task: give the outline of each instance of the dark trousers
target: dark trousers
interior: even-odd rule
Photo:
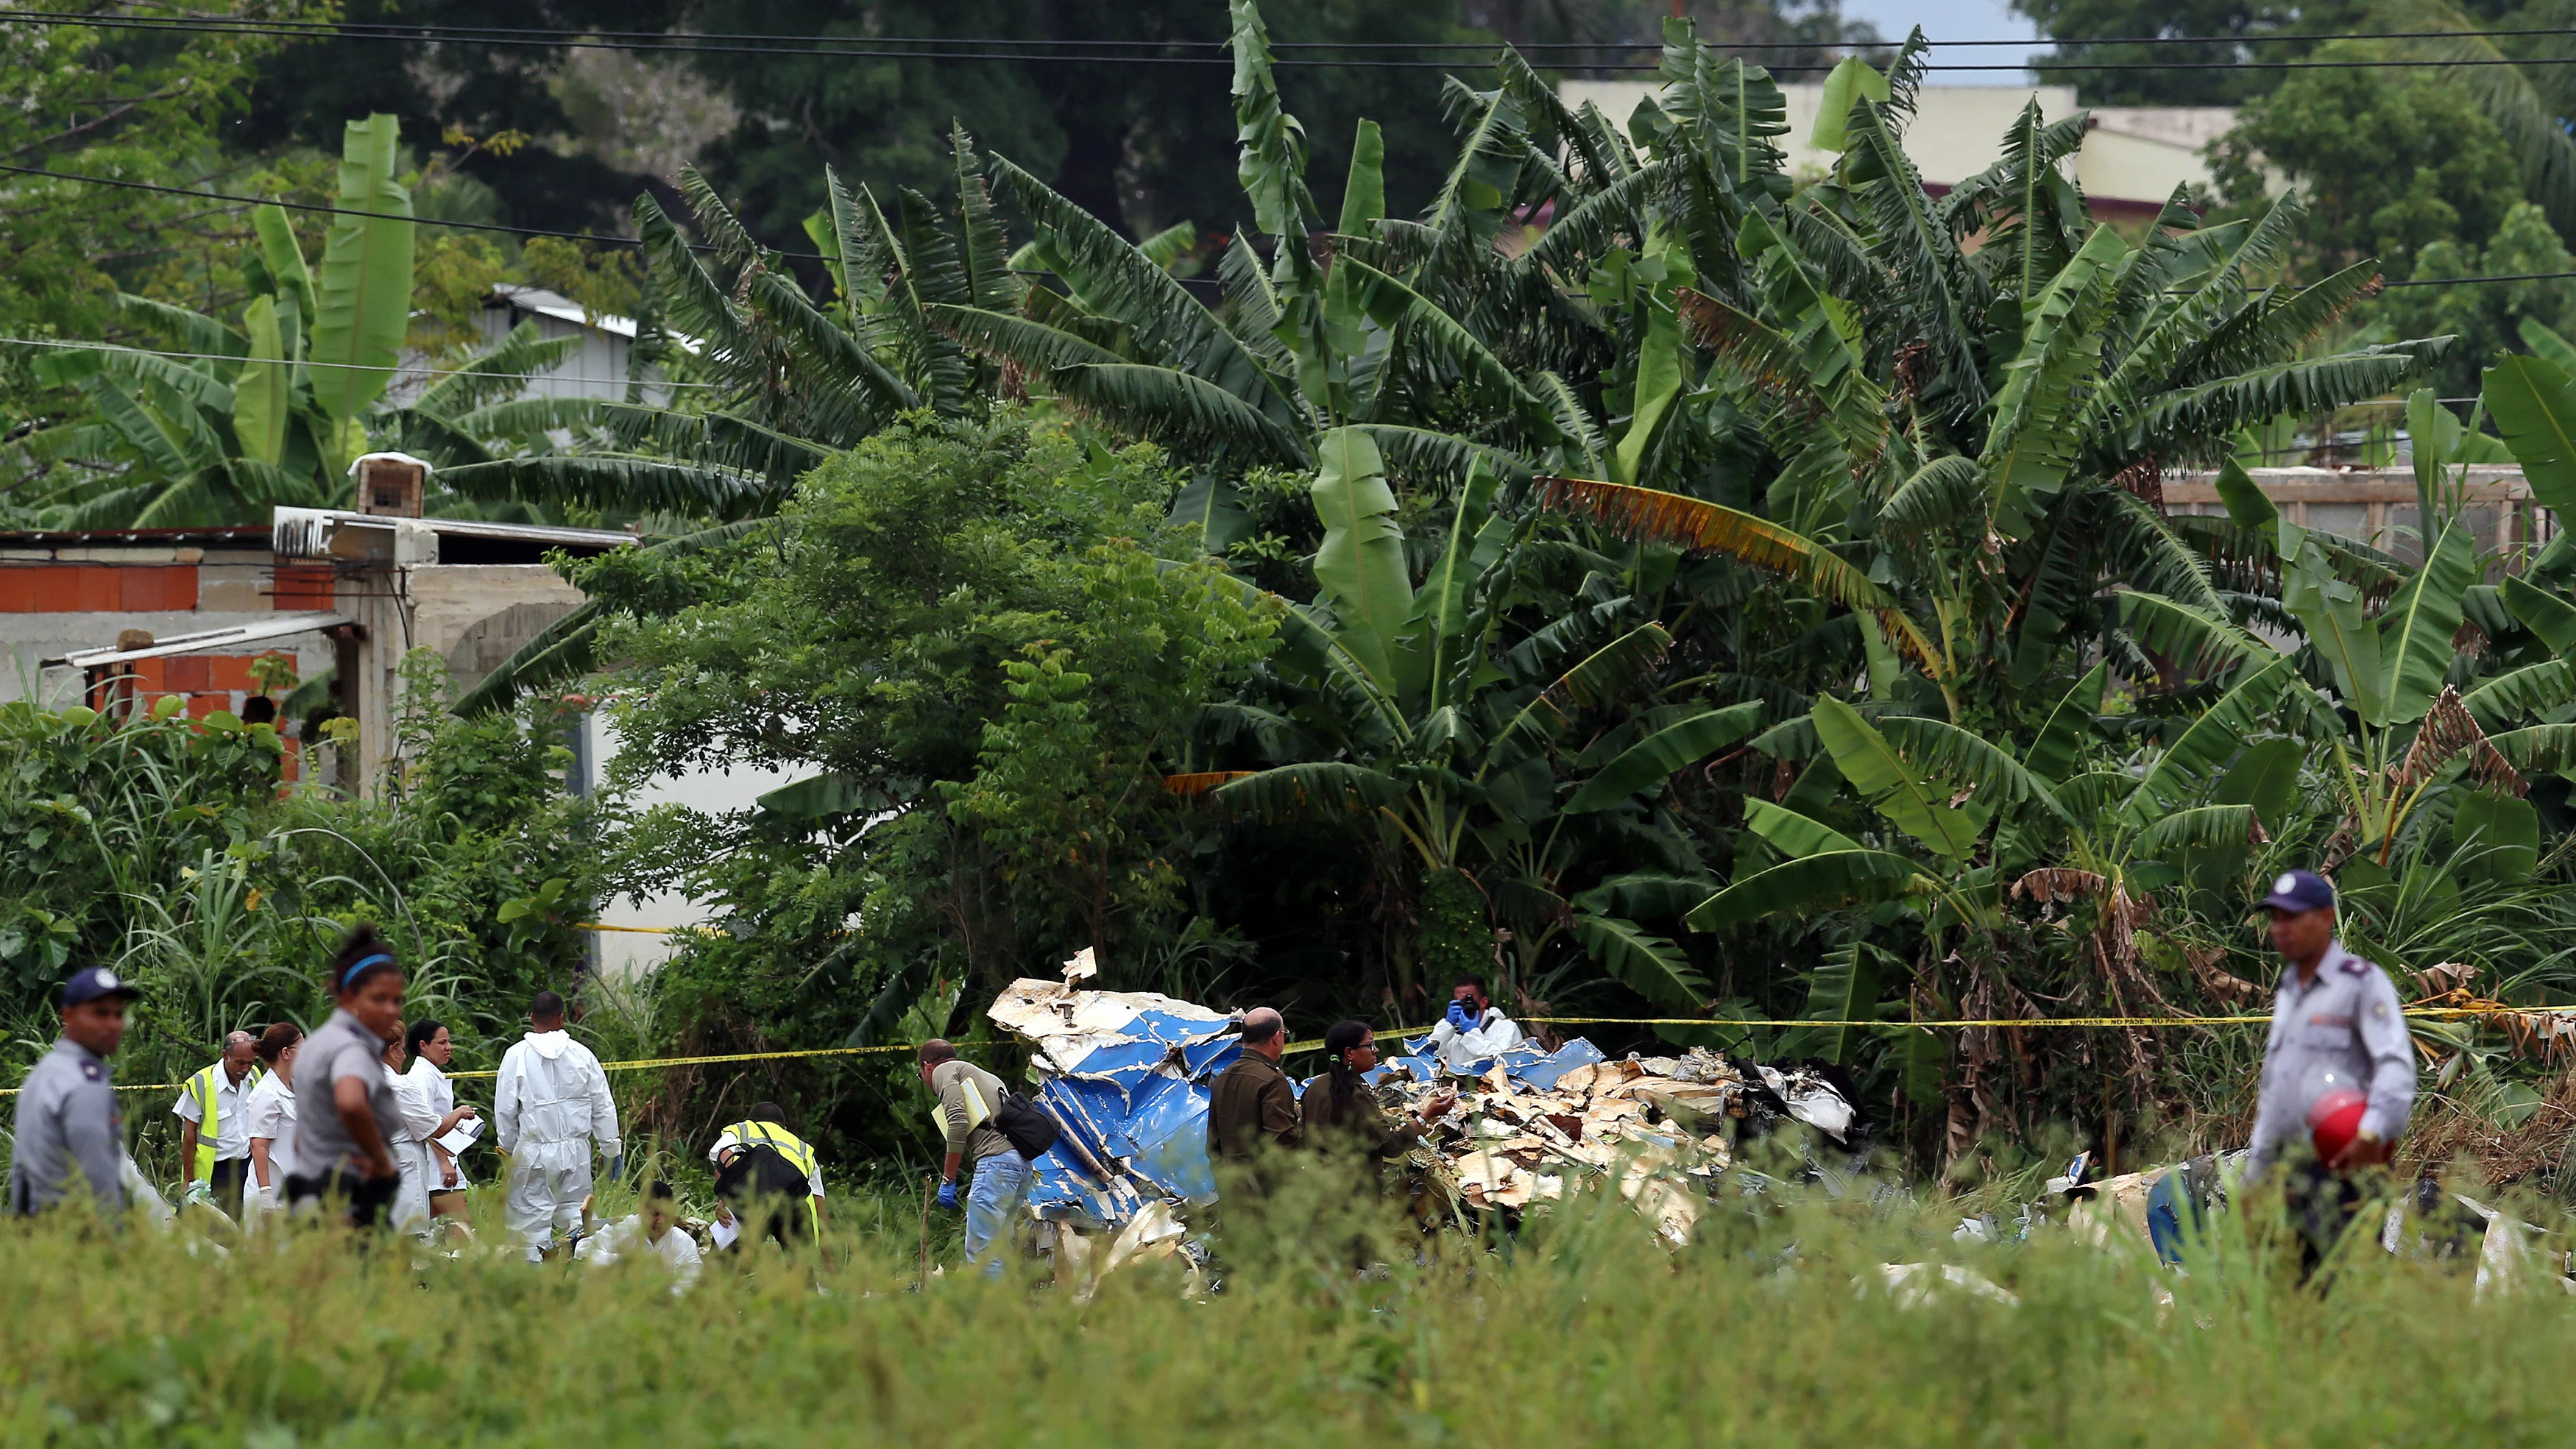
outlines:
[[[2359,1180],[2335,1172],[2310,1154],[2284,1163],[2284,1198],[2290,1224],[2300,1241],[2302,1282],[2310,1279],[2353,1222],[2368,1195]]]
[[[289,1176],[286,1181],[287,1197],[291,1206],[313,1198],[345,1205],[345,1220],[353,1227],[370,1228],[380,1224],[402,1181],[398,1174],[372,1179],[342,1168],[327,1174]]]
[[[249,1158],[223,1159],[214,1163],[209,1182],[217,1207],[239,1220],[244,1216],[247,1206],[244,1200],[251,1180]]]

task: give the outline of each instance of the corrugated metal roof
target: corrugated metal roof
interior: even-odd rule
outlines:
[[[113,646],[73,651],[64,656],[43,661],[46,666],[65,665],[85,669],[197,652],[318,631],[352,622],[347,615],[326,611],[283,613],[253,622],[172,636],[144,648],[121,650]]]

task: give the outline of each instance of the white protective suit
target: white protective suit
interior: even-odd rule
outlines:
[[[1518,1026],[1498,1009],[1487,1006],[1475,1029],[1463,1033],[1445,1019],[1434,1026],[1430,1035],[1431,1046],[1447,1069],[1460,1072],[1469,1071],[1476,1062],[1490,1059],[1509,1049],[1523,1045],[1524,1037]]]
[[[649,1241],[641,1214],[631,1215],[582,1240],[575,1255],[596,1267],[610,1266],[624,1258],[654,1258],[661,1261],[673,1277],[672,1292],[675,1297],[684,1293],[695,1283],[702,1269],[702,1251],[690,1233],[674,1224],[668,1227],[659,1243]]]
[[[505,1205],[506,1222],[533,1261],[550,1245],[556,1232],[577,1233],[581,1225],[581,1205],[593,1187],[592,1147],[613,1161],[621,1154],[620,1128],[607,1080],[595,1055],[559,1030],[530,1033],[508,1049],[496,1075],[494,1120],[497,1146],[509,1159]]]

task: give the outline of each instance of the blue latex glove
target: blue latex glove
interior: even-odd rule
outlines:
[[[612,1181],[622,1180],[624,1160],[622,1154],[611,1157],[606,1168],[608,1177]]]
[[[1446,1014],[1446,1020],[1461,1033],[1476,1030],[1477,1018],[1470,1014],[1471,1010],[1470,1004],[1463,1000],[1453,999]]]
[[[956,1210],[959,1206],[956,1183],[952,1181],[942,1182],[938,1190],[937,1200],[941,1208],[948,1210]]]

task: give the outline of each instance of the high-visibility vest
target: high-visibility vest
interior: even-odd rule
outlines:
[[[217,1158],[216,1140],[219,1134],[218,1092],[224,1080],[224,1064],[220,1061],[203,1069],[188,1080],[183,1089],[183,1097],[193,1098],[200,1106],[194,1180],[211,1181]],[[257,1085],[267,1073],[255,1063],[239,1088],[245,1092]]]
[[[746,1151],[755,1145],[764,1145],[773,1149],[793,1168],[810,1179],[816,1171],[818,1159],[812,1147],[779,1124],[747,1120],[728,1127],[740,1147]],[[810,1223],[819,1239],[819,1213],[808,1195],[805,1204]]]

